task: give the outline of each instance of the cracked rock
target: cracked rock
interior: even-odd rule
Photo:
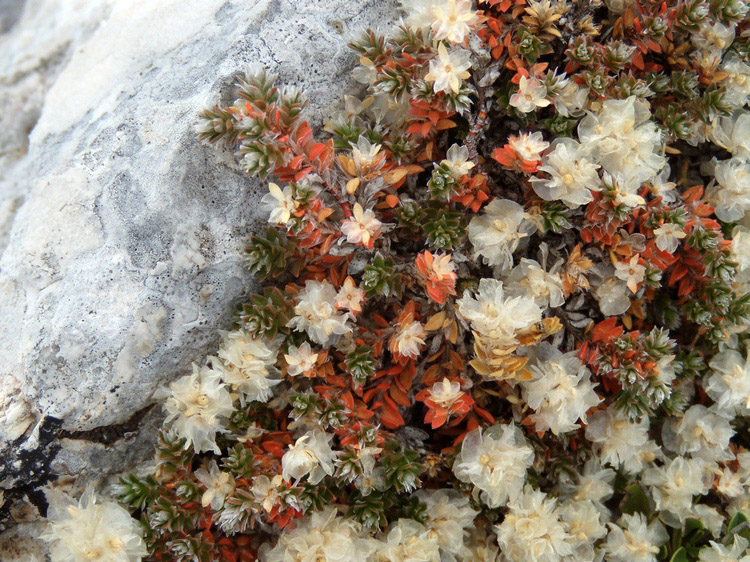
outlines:
[[[230,101],[231,82],[252,63],[260,63],[279,75],[279,84],[299,87],[309,99],[313,125],[319,126],[348,89],[355,87],[348,73],[357,60],[345,45],[361,29],[391,25],[399,17],[395,0],[0,0],[0,262],[0,472],[7,497],[17,497],[62,474],[113,473],[138,460],[114,451],[134,446],[134,436],[91,442],[92,431],[104,427],[134,435],[121,425],[151,403],[154,389],[182,374],[217,347],[217,329],[227,328],[236,305],[257,286],[245,270],[241,253],[250,235],[265,224],[257,205],[266,185],[241,175],[232,153],[196,142],[197,113],[206,106]]]

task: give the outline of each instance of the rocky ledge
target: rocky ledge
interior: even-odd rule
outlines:
[[[122,471],[149,457],[160,408],[150,408],[154,389],[185,372],[217,345],[217,328],[228,327],[234,307],[255,284],[244,269],[242,252],[249,235],[265,221],[257,205],[266,187],[241,175],[232,154],[198,144],[194,130],[199,110],[220,101],[215,92],[229,92],[233,78],[254,62],[278,72],[280,83],[300,88],[311,101],[310,114],[327,115],[351,84],[348,72],[356,60],[345,45],[357,30],[391,24],[398,16],[393,0],[0,0],[0,333],[0,491],[0,529],[15,521],[35,518],[28,511],[29,502],[45,512],[39,485],[59,477],[96,478]]]

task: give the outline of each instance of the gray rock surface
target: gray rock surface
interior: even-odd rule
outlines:
[[[9,502],[52,476],[67,473],[105,474],[123,470],[132,459],[101,460],[109,448],[133,446],[133,438],[102,444],[103,427],[113,431],[150,403],[153,390],[181,374],[215,348],[217,328],[226,328],[235,305],[256,286],[243,267],[242,250],[250,235],[264,223],[257,204],[266,186],[241,175],[231,152],[197,143],[194,128],[199,110],[218,101],[229,102],[232,79],[252,63],[259,63],[279,74],[279,83],[299,87],[311,101],[309,112],[318,126],[352,84],[348,72],[356,61],[345,43],[363,28],[392,24],[398,17],[394,0],[0,0],[0,69],[0,315],[0,483]],[[92,446],[70,446],[70,436]]]

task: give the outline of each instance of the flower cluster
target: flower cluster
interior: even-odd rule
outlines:
[[[560,561],[679,561],[744,560],[750,539],[750,331],[750,20],[744,0],[620,0],[565,2],[542,0],[403,0],[404,24],[388,35],[369,30],[350,43],[360,62],[352,76],[361,87],[317,134],[302,117],[305,100],[259,69],[239,79],[234,104],[205,110],[199,136],[232,147],[247,174],[275,177],[262,201],[268,212],[268,231],[253,236],[247,249],[247,266],[266,286],[241,306],[217,353],[160,392],[168,415],[157,445],[157,469],[152,476],[123,478],[118,494],[147,527],[145,546],[159,560]],[[130,560],[142,552],[134,540]]]

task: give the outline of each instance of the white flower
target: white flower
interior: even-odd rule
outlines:
[[[743,477],[740,470],[734,472],[729,467],[725,467],[721,472],[718,480],[715,485],[716,492],[728,498],[736,498],[742,496],[744,492]]]
[[[368,562],[378,544],[375,540],[363,537],[361,526],[353,518],[337,516],[337,508],[329,506],[320,511],[316,511],[299,522],[293,530],[284,529],[272,549],[268,543],[263,545],[259,553],[259,561],[264,562],[315,561],[338,562]]]
[[[427,335],[422,324],[417,321],[411,321],[409,322],[399,323],[396,331],[391,338],[389,345],[391,351],[403,357],[418,357],[421,349],[425,342],[424,339]]]
[[[478,20],[478,15],[472,8],[472,4],[471,0],[443,0],[440,2],[433,2],[434,6],[432,10],[433,19],[432,28],[435,39],[440,40],[447,40],[452,43],[462,43],[466,37],[470,34],[472,25]]]
[[[738,56],[733,54],[729,54],[725,58],[719,70],[727,75],[721,84],[726,87],[726,94],[724,99],[727,104],[734,109],[740,108],[750,101],[750,66]]]
[[[714,170],[716,185],[707,191],[708,200],[714,205],[716,216],[724,222],[734,222],[740,220],[750,208],[750,161],[737,157],[728,160],[716,162]]]
[[[358,288],[351,277],[347,277],[344,283],[337,293],[335,301],[336,307],[340,309],[347,309],[354,314],[361,312],[361,304],[364,299],[364,291]]]
[[[426,82],[434,82],[433,87],[436,93],[452,91],[455,95],[459,92],[462,81],[470,77],[468,70],[471,66],[469,51],[462,49],[458,49],[448,52],[444,44],[440,43],[438,47],[438,58],[430,60],[429,67],[429,71],[425,77]]]
[[[736,533],[730,546],[726,546],[720,543],[709,541],[709,546],[701,549],[699,552],[698,562],[750,562],[750,556],[747,552],[748,545],[750,544],[748,540]]]
[[[612,174],[620,175],[624,185],[639,188],[641,183],[651,180],[666,165],[666,160],[661,151],[662,138],[660,130],[650,119],[651,115],[648,107],[633,95],[624,100],[605,99],[598,114],[590,113],[579,122],[578,131],[580,141],[602,167]]]
[[[293,199],[292,191],[289,185],[284,188],[283,192],[277,184],[273,183],[269,183],[269,193],[262,197],[261,202],[269,208],[270,215],[268,221],[270,223],[286,226],[289,222],[293,213],[298,209],[300,203]]]
[[[663,467],[650,467],[645,470],[642,477],[642,482],[649,486],[656,505],[656,509],[660,511],[663,519],[668,523],[678,523],[690,515],[694,495],[704,495],[709,491],[712,475],[708,474],[708,482],[706,482],[706,463],[701,459],[687,459],[679,456],[672,460],[667,461]]]
[[[48,529],[41,535],[42,539],[50,543],[49,547],[51,559],[57,562],[139,562],[148,555],[139,524],[129,514],[125,509],[113,501],[103,501],[89,486],[77,503],[57,489],[52,488],[45,490],[49,506],[47,515]]]
[[[679,245],[679,240],[683,239],[687,236],[682,227],[674,223],[665,223],[658,228],[654,230],[655,240],[656,245],[659,250],[668,252],[670,254],[675,252]]]
[[[691,40],[696,47],[712,55],[720,57],[723,51],[733,42],[735,34],[734,26],[728,27],[719,22],[715,22],[711,24],[704,20],[700,25],[697,33],[691,33]]]
[[[201,499],[201,503],[203,507],[210,506],[212,510],[217,510],[222,507],[227,496],[231,495],[235,488],[235,482],[233,476],[227,472],[220,471],[215,460],[209,462],[208,471],[202,468],[195,471],[196,478],[207,488]]]
[[[445,376],[441,381],[435,382],[429,391],[429,399],[445,410],[449,410],[456,401],[463,396],[464,393],[461,388],[461,383],[457,381],[453,382]]]
[[[325,347],[330,346],[341,335],[350,332],[351,328],[347,323],[348,316],[337,312],[336,301],[337,293],[333,286],[327,281],[322,282],[309,280],[297,296],[297,303],[294,309],[295,315],[286,325],[297,331],[306,331],[309,337],[316,343]]]
[[[193,363],[193,373],[177,380],[170,384],[169,389],[160,388],[154,396],[167,399],[163,406],[168,413],[164,424],[171,424],[178,436],[186,439],[185,449],[192,445],[196,452],[213,451],[218,454],[220,450],[215,441],[216,433],[226,431],[223,418],[228,418],[234,410],[232,399],[216,371],[206,366],[199,367]]]
[[[638,284],[642,282],[645,278],[646,266],[639,264],[640,255],[634,254],[628,262],[617,262],[615,265],[615,276],[619,279],[625,281],[627,286],[631,292],[636,293],[638,289]]]
[[[577,483],[569,486],[563,486],[570,489],[571,499],[577,502],[589,500],[598,505],[610,498],[612,496],[614,489],[612,484],[616,474],[614,470],[607,468],[603,468],[597,458],[593,457],[585,463],[583,472],[577,475]]]
[[[642,185],[639,179],[635,176],[631,174],[626,175],[620,172],[611,173],[605,170],[602,175],[602,183],[607,189],[613,193],[612,201],[615,206],[638,207],[636,206],[645,204],[645,200],[638,192]]]
[[[750,512],[750,493],[745,492],[742,496],[733,500],[726,508],[726,512],[731,516],[739,512],[744,513]]]
[[[676,201],[677,195],[675,191],[676,185],[674,182],[669,181],[671,170],[668,163],[658,174],[649,180],[649,190],[653,197],[662,197],[663,201],[668,203]]]
[[[534,77],[521,76],[519,83],[519,89],[510,97],[509,104],[522,113],[528,113],[539,108],[547,107],[551,102],[546,97],[547,93],[547,89],[544,83]]]
[[[460,180],[461,177],[469,173],[475,164],[469,160],[469,156],[468,147],[454,144],[447,150],[446,159],[441,161],[440,165],[448,168],[451,174],[456,180]]]
[[[644,463],[654,459],[654,452],[657,448],[656,444],[648,439],[648,418],[637,421],[631,421],[620,411],[611,406],[608,410],[596,412],[590,416],[585,433],[586,438],[593,443],[603,462],[632,473],[640,472],[644,468]]]
[[[290,345],[288,349],[289,353],[284,356],[288,366],[287,372],[289,376],[296,376],[305,373],[314,367],[319,355],[318,353],[312,353],[312,349],[309,343],[305,342],[298,347]]]
[[[440,562],[439,546],[435,536],[431,533],[421,524],[411,519],[401,518],[392,526],[384,541],[378,548],[375,554],[375,561],[380,562]]]
[[[237,435],[236,438],[240,443],[247,443],[253,441],[262,435],[267,431],[258,424],[258,422],[254,422],[250,424],[242,435]]]
[[[542,159],[541,153],[545,151],[551,144],[544,140],[541,132],[537,131],[533,133],[523,133],[518,136],[511,136],[508,140],[508,144],[522,160],[529,161],[537,161]]]
[[[506,280],[506,289],[509,296],[525,295],[531,297],[538,306],[544,308],[548,306],[555,307],[561,306],[565,301],[562,286],[562,281],[558,273],[547,273],[537,262],[523,257],[519,264],[512,269]]]
[[[573,554],[573,540],[561,519],[561,513],[555,499],[547,496],[544,492],[535,490],[528,486],[517,497],[509,502],[509,510],[501,524],[495,526],[498,542],[505,559],[514,562],[557,562],[562,558]]]
[[[725,350],[715,356],[710,362],[711,374],[704,386],[707,394],[716,402],[716,406],[723,412],[730,414],[738,412],[744,415],[750,415],[750,360],[743,358],[741,354],[733,350]]]
[[[401,5],[403,10],[407,12],[407,17],[405,23],[414,30],[426,28],[431,26],[434,18],[433,13],[433,9],[435,4],[435,0],[400,0]]]
[[[512,425],[497,424],[483,431],[478,427],[465,435],[460,454],[456,458],[453,468],[454,474],[460,481],[472,483],[480,493],[481,500],[491,508],[499,507],[517,494],[525,482],[526,470],[533,463],[534,453],[519,429]]]
[[[510,200],[504,199],[495,199],[486,206],[482,215],[474,216],[469,223],[468,228],[469,238],[474,248],[474,257],[477,258],[481,256],[488,265],[498,266],[502,269],[508,269],[512,264],[512,254],[518,247],[520,240],[529,233],[523,231],[524,213],[522,206]]]
[[[382,449],[377,447],[363,447],[357,452],[360,471],[358,475],[353,467],[353,463],[345,463],[336,475],[346,481],[355,480],[355,487],[360,491],[363,496],[367,496],[374,490],[383,490],[387,489],[385,477],[385,467],[376,467],[376,460],[375,455],[382,452]]]
[[[251,492],[256,500],[263,508],[267,513],[271,512],[275,506],[279,505],[281,499],[280,490],[284,483],[282,475],[277,474],[272,479],[265,475],[256,476],[252,480]]]
[[[597,171],[599,166],[590,160],[579,143],[572,139],[566,138],[558,138],[552,144],[552,150],[544,156],[539,171],[547,173],[550,178],[531,177],[530,181],[534,190],[539,197],[548,201],[561,200],[570,208],[575,208],[593,200],[592,191],[601,191],[601,182]]]
[[[270,341],[263,337],[255,338],[243,329],[226,332],[221,332],[224,338],[218,354],[223,365],[214,365],[217,370],[221,372],[222,379],[240,393],[243,400],[267,402],[273,394],[272,387],[282,382],[277,378],[269,378],[278,374],[276,366],[279,344],[278,340]]]
[[[355,170],[361,175],[365,175],[373,171],[380,163],[384,161],[384,157],[380,152],[381,148],[381,144],[372,143],[365,135],[361,135],[358,139],[356,144],[352,145],[352,158]]]
[[[715,537],[718,537],[721,533],[725,520],[724,515],[716,509],[705,504],[697,504],[693,505],[690,517],[695,518],[701,521],[709,532]],[[745,562],[750,562],[749,560]]]
[[[631,302],[627,292],[628,288],[623,282],[611,277],[603,282],[597,289],[595,295],[601,311],[604,316],[618,316],[625,313],[631,307]]]
[[[735,278],[735,290],[736,294],[742,294],[750,289],[750,229],[742,226],[738,226],[733,230],[730,248],[732,262],[733,261],[737,263],[737,268]]]
[[[714,122],[709,135],[711,141],[730,152],[734,156],[746,159],[750,159],[750,128],[750,113],[742,111],[735,111],[733,115],[729,117],[720,117]]]
[[[443,552],[465,559],[468,550],[464,544],[464,539],[468,536],[478,512],[471,507],[467,497],[451,489],[440,489],[436,490],[419,490],[415,494],[427,507],[425,511],[427,518],[425,525],[437,541]]]
[[[586,411],[602,402],[593,389],[596,385],[590,381],[590,373],[577,357],[575,351],[560,355],[555,348],[551,348],[557,355],[530,368],[535,378],[523,384],[523,395],[526,402],[535,412],[529,417],[535,424],[537,432],[549,429],[556,435],[574,430],[581,426],[576,421],[586,422]]]
[[[382,223],[376,217],[372,210],[364,210],[359,203],[355,203],[352,210],[353,218],[342,220],[341,229],[348,242],[356,244],[361,244],[368,248],[372,246],[372,242],[380,235]]]
[[[293,477],[297,482],[307,474],[309,484],[317,484],[327,475],[334,475],[336,459],[339,453],[331,449],[330,442],[334,437],[318,429],[314,429],[297,439],[284,454],[282,458],[282,477],[289,482]]]
[[[622,515],[618,525],[609,523],[610,532],[607,536],[607,540],[602,546],[606,553],[608,562],[656,562],[661,545],[667,541],[668,536],[662,524],[656,519],[649,524],[643,514],[637,513],[631,515]]]
[[[518,344],[517,333],[530,328],[542,320],[542,312],[539,306],[529,296],[505,297],[503,287],[503,282],[497,280],[484,278],[480,280],[477,292],[473,297],[468,291],[464,292],[463,297],[457,301],[459,314],[470,323],[472,329],[481,336],[502,346],[510,347]]]
[[[695,404],[686,410],[681,419],[671,418],[665,422],[662,429],[662,440],[667,448],[681,455],[690,454],[694,457],[702,458],[707,461],[721,461],[734,459],[734,455],[729,449],[729,443],[734,431],[727,419],[712,412],[703,405]]]
[[[471,533],[467,543],[468,553],[462,558],[458,558],[463,562],[499,562],[502,560],[494,532],[488,530],[482,525],[477,525],[471,529]]]
[[[573,554],[568,558],[569,562],[594,562],[596,555],[594,548],[594,542],[606,535],[607,529],[601,520],[602,516],[602,509],[592,501],[573,501],[569,500],[561,503],[562,520],[566,527],[566,531],[571,537],[569,541],[575,550]]]
[[[554,103],[556,111],[565,117],[581,115],[588,99],[589,88],[580,86],[573,80],[568,79],[565,84],[559,92],[554,95]]]

